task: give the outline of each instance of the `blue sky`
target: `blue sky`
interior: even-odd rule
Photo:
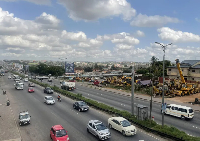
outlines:
[[[181,60],[189,60],[200,59],[199,54],[200,31],[199,27],[200,23],[200,11],[198,7],[200,5],[200,1],[194,0],[191,2],[184,0],[182,1],[166,0],[108,0],[34,0],[0,0],[0,45],[1,55],[0,59],[12,59],[35,60],[58,60],[58,58],[67,58],[71,61],[123,61],[148,62],[152,56],[156,56],[160,60],[162,60],[163,51],[161,49],[160,45],[154,43],[159,42],[163,44],[173,43],[172,46],[168,46],[166,52],[166,59],[173,61],[177,58]]]

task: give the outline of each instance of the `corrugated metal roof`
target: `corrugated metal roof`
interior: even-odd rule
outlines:
[[[200,64],[196,65],[193,67],[191,68],[198,68],[199,69],[200,68]]]
[[[191,66],[199,62],[200,62],[200,60],[185,60],[181,62],[181,65],[185,64],[186,65],[190,65]]]

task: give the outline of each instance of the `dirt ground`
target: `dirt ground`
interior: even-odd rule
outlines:
[[[185,102],[183,103],[194,102],[196,97],[197,98],[200,100],[200,93],[196,93],[198,94],[191,95],[180,97],[176,96],[178,97],[170,98],[165,98],[168,100],[179,102]]]

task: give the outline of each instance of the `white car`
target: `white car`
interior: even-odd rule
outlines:
[[[11,76],[8,76],[8,79],[11,79]]]
[[[45,96],[44,101],[44,103],[49,104],[55,104],[55,101],[53,97],[51,96]]]
[[[128,136],[135,135],[137,131],[136,127],[132,125],[131,124],[129,121],[122,117],[112,117],[108,119],[108,124],[109,128],[112,128],[119,131],[120,132],[125,136]]]
[[[28,82],[28,78],[24,78],[24,82]]]

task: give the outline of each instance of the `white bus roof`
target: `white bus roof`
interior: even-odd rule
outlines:
[[[181,108],[189,109],[193,109],[190,107],[185,106],[174,104],[170,104],[167,106],[173,106]]]

